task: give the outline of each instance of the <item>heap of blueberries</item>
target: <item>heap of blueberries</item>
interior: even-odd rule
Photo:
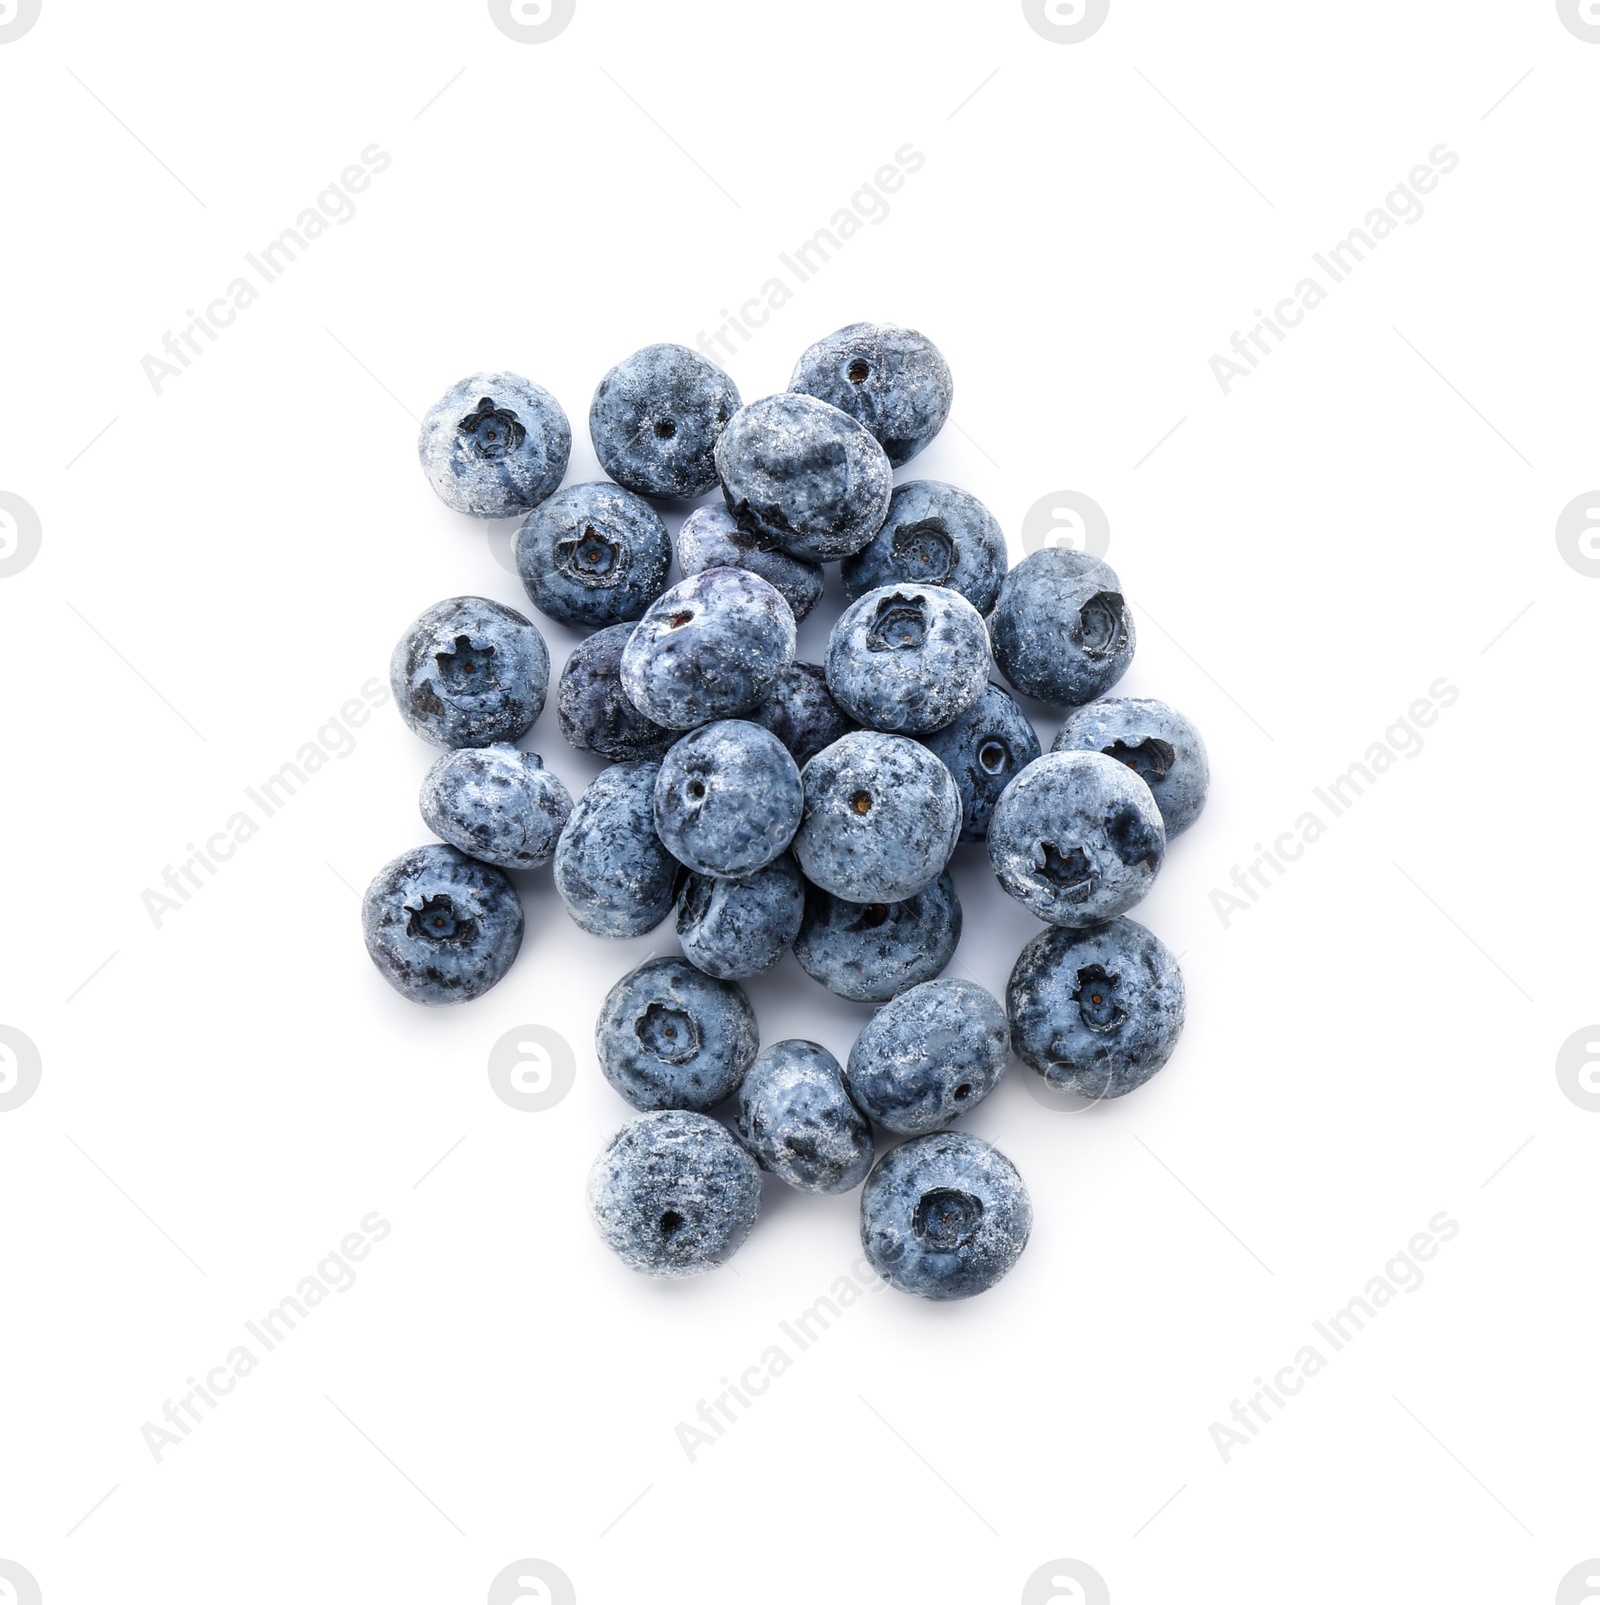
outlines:
[[[458,596],[424,611],[396,646],[390,672],[397,705],[412,730],[444,751],[423,782],[420,812],[439,839],[387,864],[364,896],[365,941],[376,966],[404,996],[430,1006],[473,1000],[501,980],[520,948],[524,912],[507,871],[550,865],[569,916],[586,933],[623,940],[651,931],[674,910],[683,957],[653,957],[612,988],[596,1026],[596,1052],[608,1082],[638,1111],[594,1162],[588,1204],[602,1236],[630,1267],[654,1276],[682,1278],[727,1261],[755,1222],[763,1168],[809,1194],[862,1188],[862,1246],[877,1272],[900,1290],[943,1301],[983,1292],[1015,1264],[1031,1231],[1031,1202],[1017,1170],[996,1148],[949,1127],[994,1090],[1013,1052],[1055,1089],[1099,1100],[1132,1092],[1168,1062],[1184,1020],[1183,978],[1163,943],[1125,915],[1150,889],[1171,838],[1192,824],[1206,800],[1207,754],[1192,724],[1161,701],[1107,697],[1132,660],[1136,634],[1115,573],[1092,554],[1046,546],[1008,572],[1004,534],[978,499],[939,480],[892,481],[947,421],[952,377],[937,347],[912,329],[857,323],[806,350],[787,391],[744,406],[730,377],[689,348],[659,343],[620,362],[597,385],[590,434],[609,481],[566,486],[570,424],[550,393],[513,373],[478,373],[458,383],[426,414],[418,448],[429,482],[451,508],[483,519],[525,514],[514,546],[519,574],[536,610],[589,633],[561,670],[555,698],[563,737],[611,761],[576,803],[538,756],[515,747],[545,706],[550,656],[534,623],[498,601]],[[984,842],[1001,885],[1046,924],[1018,956],[1003,1005],[977,983],[939,978],[955,951],[963,919],[947,864],[959,842]],[[768,969],[791,949],[807,974],[843,998],[883,1004],[841,1064],[819,1043],[788,1039],[764,1047],[740,979]],[[795,661],[796,623],[817,605],[832,561],[848,598],[820,666]],[[1049,754],[995,668],[1017,692],[1069,710]],[[723,505],[695,506],[673,541],[652,501],[693,501],[720,487]],[[903,1141],[875,1161],[874,1124]],[[737,1097],[733,1131],[709,1112]]]

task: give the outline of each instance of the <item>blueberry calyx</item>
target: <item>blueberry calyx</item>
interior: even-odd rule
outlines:
[[[924,598],[895,592],[879,602],[866,638],[867,649],[876,652],[921,649],[927,635],[928,605]]]
[[[458,429],[471,440],[478,455],[485,460],[500,460],[521,446],[526,437],[526,430],[514,411],[508,408],[497,408],[492,398],[482,397],[474,411],[459,421]]]
[[[1126,635],[1123,597],[1116,592],[1104,591],[1093,596],[1080,608],[1080,621],[1083,651],[1088,655],[1109,658],[1122,648]]]
[[[1120,983],[1120,976],[1106,971],[1101,965],[1093,964],[1079,969],[1076,976],[1078,987],[1069,995],[1078,1005],[1081,1018],[1087,1028],[1099,1034],[1107,1034],[1117,1030],[1127,1018],[1127,1012],[1114,995]]]
[[[443,893],[424,898],[420,908],[407,907],[407,936],[428,940],[438,946],[450,945],[460,947],[471,945],[476,939],[478,932],[477,922],[470,918],[456,916],[451,897]]]
[[[555,555],[558,567],[573,578],[592,588],[613,586],[624,576],[620,545],[590,525],[585,525],[581,533],[557,543]]]
[[[700,1048],[700,1033],[698,1025],[687,1013],[660,1002],[652,1002],[635,1023],[635,1033],[641,1043],[654,1057],[668,1064],[682,1064],[695,1057]]]
[[[938,1188],[922,1194],[913,1213],[913,1230],[926,1246],[937,1251],[953,1252],[969,1244],[977,1233],[983,1214],[982,1201],[974,1195],[949,1188]]]
[[[436,661],[442,678],[446,684],[456,688],[474,691],[485,690],[495,685],[494,662],[495,650],[493,646],[475,647],[467,635],[456,636],[453,651],[436,653]]]
[[[1064,851],[1051,842],[1041,842],[1040,847],[1042,862],[1038,869],[1039,876],[1062,891],[1069,902],[1082,902],[1090,896],[1096,884],[1096,877],[1091,863],[1081,847],[1071,846]]]
[[[943,519],[934,517],[908,523],[897,527],[891,543],[894,557],[916,567],[922,582],[933,584],[945,584],[956,564],[956,546]]]
[[[1126,765],[1149,784],[1160,781],[1166,777],[1176,760],[1176,749],[1170,744],[1152,736],[1130,745],[1119,738],[1112,745],[1101,749],[1104,754]]]

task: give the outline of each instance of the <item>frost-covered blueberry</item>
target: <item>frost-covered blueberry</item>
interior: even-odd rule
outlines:
[[[548,686],[550,655],[541,634],[528,618],[497,602],[469,595],[443,601],[425,611],[411,624],[394,649],[390,669],[391,688],[402,717],[414,732],[439,748],[482,747],[498,742],[515,742],[529,730],[544,707]]]
[[[1204,808],[1209,782],[1209,763],[1204,743],[1192,723],[1166,703],[1152,699],[1109,697],[1090,703],[1070,714],[1055,738],[1052,751],[1098,751],[1127,765],[1148,785],[1160,809],[1169,841],[1190,826]]]
[[[502,518],[527,513],[557,489],[566,471],[571,445],[570,425],[561,406],[547,390],[518,375],[509,372],[472,374],[455,385],[425,414],[417,444],[423,470],[440,498],[457,511],[483,518]]]
[[[821,598],[825,583],[820,564],[791,556],[780,550],[752,544],[727,509],[710,503],[691,512],[677,534],[675,547],[680,569],[686,577],[713,567],[738,567],[755,573],[773,585],[789,604],[797,622],[807,616]]]
[[[680,1278],[698,1274],[726,1262],[743,1242],[758,1216],[761,1188],[758,1164],[725,1127],[703,1114],[676,1110],[651,1113],[633,1119],[614,1136],[591,1167],[587,1189],[590,1214],[603,1239],[631,1269],[657,1278]]]
[[[940,1301],[970,1297],[991,1288],[1017,1263],[1032,1230],[1032,1207],[1026,1187],[1012,1162],[990,1145],[965,1133],[944,1132],[911,1139],[882,1156],[867,1179],[860,1204],[863,1249],[877,1273],[900,1291]]]
[[[621,1096],[639,1110],[674,1109],[709,1110],[734,1095],[757,1053],[759,1038],[755,1014],[742,990],[735,984],[710,977],[682,957],[652,958],[617,982],[606,997],[595,1028],[596,1050],[604,1077]]]
[[[572,485],[556,493],[529,514],[516,534],[515,555],[519,574],[530,600],[544,614],[570,626],[597,627],[637,620],[665,587],[671,558],[671,542],[662,519],[646,501],[617,485],[594,482]]]
[[[962,912],[952,878],[946,872],[916,896],[899,902],[867,904],[847,902],[813,886],[807,887],[804,917],[794,943],[795,958],[806,973],[840,997],[859,1002],[881,1002],[936,976],[947,966],[960,940]]]
[[[782,548],[792,555],[819,563],[836,560],[861,549],[876,535],[888,510],[893,470],[882,448],[867,429],[846,413],[808,395],[782,394],[754,402],[736,414],[717,443],[716,462],[728,508],[752,543]]]
[[[697,728],[681,738],[665,755],[654,785],[656,831],[675,857],[698,875],[738,877],[754,873],[787,849],[801,818],[803,797],[799,769],[783,744],[767,729],[744,720],[720,720]]]
[[[891,903],[909,899],[940,876],[954,848],[961,828],[961,805],[953,777],[940,759],[913,740],[872,730],[848,734],[810,760],[802,772],[804,815],[792,847],[803,873],[812,883],[849,901],[864,904]]]
[[[746,1076],[739,1095],[738,1134],[762,1166],[799,1191],[826,1196],[848,1191],[861,1184],[871,1168],[875,1149],[870,1125],[847,1091],[838,1061],[824,1046],[803,1039],[785,1039],[762,1049]]]
[[[993,684],[987,684],[978,700],[949,724],[922,738],[924,744],[944,761],[954,777],[960,794],[963,814],[961,841],[977,841],[986,838],[994,805],[1012,778],[1042,753],[1039,738],[1023,710],[1007,692]]]
[[[1004,535],[990,511],[970,493],[939,480],[916,480],[895,488],[883,527],[868,546],[843,561],[840,574],[851,601],[880,586],[900,584],[943,585],[959,591],[983,615],[992,609],[1009,562]]]
[[[1052,925],[1081,928],[1109,920],[1133,907],[1147,893],[1164,860],[1166,837],[1160,813],[1148,787],[1128,767],[1098,752],[1049,753],[1028,765],[1007,787],[993,811],[988,836],[990,860],[1004,890]]]
[[[818,341],[801,356],[791,379],[790,390],[816,396],[856,417],[881,443],[892,465],[899,468],[926,447],[943,427],[952,405],[953,383],[947,363],[935,345],[919,332],[898,326],[864,322],[850,325]]]
[[[713,453],[716,441],[741,402],[734,380],[699,353],[682,345],[662,343],[645,347],[612,368],[599,383],[591,405],[589,423],[592,442],[603,470],[616,482],[638,495],[691,500],[714,488],[717,479]]]
[[[980,697],[991,666],[987,633],[981,615],[960,593],[944,586],[905,584],[871,590],[845,610],[831,632],[826,658],[827,682],[836,702],[851,716],[874,729],[920,734],[946,726]]]
[[[1115,572],[1099,558],[1068,548],[1043,547],[1006,574],[989,625],[995,661],[1013,687],[1024,694],[1057,704],[1081,705],[1107,693],[1129,666],[1135,650],[1135,630]]]
[[[572,807],[571,796],[559,778],[545,768],[539,755],[520,751],[506,742],[483,748],[458,749],[441,756],[428,771],[421,790],[420,809],[426,824],[444,841],[478,859],[504,869],[532,870],[549,862]]]
[[[793,613],[776,589],[758,576],[739,568],[712,568],[678,583],[652,604],[636,626],[621,656],[621,681],[630,702],[656,723],[682,731],[712,720],[737,717],[758,706],[793,658],[796,638]]]
[[[1039,933],[1024,947],[1013,969],[1007,989],[1007,1007],[1016,1054],[1055,1089],[1095,1099],[1122,1097],[1153,1077],[1171,1058],[1185,1019],[1185,988],[1179,967],[1166,948],[1149,930],[1131,919],[1121,918],[1083,930],[1052,929]]]
[[[825,747],[858,727],[838,706],[827,687],[825,672],[819,665],[795,661],[783,672],[765,700],[747,715],[751,720],[773,731],[789,750],[801,767]]]
[[[580,798],[558,840],[553,863],[554,883],[570,916],[585,932],[605,938],[630,938],[653,930],[673,907],[683,868],[660,840],[654,826],[653,791],[659,764],[643,760],[612,765],[595,778]]]
[[[517,891],[503,872],[448,845],[431,844],[403,854],[386,865],[371,882],[363,900],[362,919],[367,951],[383,977],[408,1000],[431,1006],[459,1004],[482,996],[502,978],[520,950],[525,918]]]
[[[899,1135],[920,1135],[943,1128],[987,1098],[1005,1071],[1009,1049],[1009,1026],[999,1002],[977,982],[943,978],[911,987],[887,1003],[863,1029],[849,1053],[846,1082],[856,1104],[876,1122]]]
[[[621,654],[632,634],[634,625],[625,622],[596,632],[575,646],[559,678],[556,695],[558,725],[564,738],[576,749],[597,752],[614,763],[662,756],[680,734],[652,722],[629,701],[620,679]]]
[[[805,902],[804,884],[791,856],[786,852],[755,873],[738,879],[691,875],[680,893],[677,911],[677,930],[684,955],[698,968],[719,979],[738,979],[768,970],[791,947],[800,928]]]

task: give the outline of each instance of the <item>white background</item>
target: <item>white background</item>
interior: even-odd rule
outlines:
[[[0,48],[5,223],[0,485],[39,514],[40,555],[0,585],[8,707],[3,1022],[38,1045],[42,1085],[0,1120],[0,1555],[37,1578],[44,1601],[483,1600],[496,1573],[525,1556],[560,1567],[582,1600],[1017,1600],[1037,1568],[1066,1557],[1097,1569],[1115,1601],[1551,1600],[1568,1570],[1597,1552],[1594,1169],[1600,1122],[1557,1085],[1556,1051],[1600,1012],[1595,993],[1594,626],[1600,584],[1557,552],[1557,515],[1596,483],[1595,90],[1600,48],[1563,27],[1554,4],[1113,4],[1104,28],[1075,45],[1041,37],[1017,5],[591,1],[547,44],[507,38],[482,5],[45,5],[36,27]],[[1169,698],[1205,731],[1214,792],[1138,914],[1183,959],[1191,1014],[1172,1065],[1137,1095],[1080,1117],[1044,1107],[1014,1068],[967,1125],[1013,1157],[1033,1192],[1034,1241],[995,1292],[953,1308],[866,1294],[693,1464],[674,1433],[857,1259],[856,1200],[776,1196],[729,1271],[655,1286],[608,1256],[583,1209],[586,1167],[628,1111],[597,1073],[591,1022],[613,980],[674,937],[605,944],[570,925],[543,874],[521,877],[529,934],[509,979],[473,1006],[425,1012],[390,992],[361,949],[357,889],[425,834],[414,799],[431,754],[386,706],[159,929],[140,900],[377,675],[410,617],[454,593],[521,603],[507,536],[445,510],[417,470],[415,418],[460,375],[503,365],[550,387],[575,422],[571,481],[597,474],[584,423],[595,380],[627,352],[714,329],[909,142],[925,165],[727,364],[748,400],[781,388],[805,344],[856,318],[908,322],[937,340],[957,376],[952,426],[908,471],[969,486],[1019,542],[1026,510],[1063,488],[1098,501],[1141,637],[1123,692]],[[140,1434],[374,1210],[393,1228],[337,1293],[158,1464]],[[357,204],[157,395],[140,363],[375,142],[393,159]],[[1443,142],[1460,166],[1228,397],[1207,366]],[[1209,1433],[1443,1210],[1455,1241],[1228,1464]],[[1443,676],[1460,699],[1287,873],[1225,927],[1211,897]],[[490,1046],[527,1024],[558,1030],[578,1052],[576,1088],[546,1113],[516,1113],[489,1084]],[[1034,924],[965,848],[955,870],[968,921],[956,968],[998,990]],[[766,1040],[804,1033],[843,1055],[869,1011],[830,998],[789,960],[750,986]],[[560,741],[551,708],[528,739],[576,792],[598,769]],[[540,619],[558,668],[576,637]]]

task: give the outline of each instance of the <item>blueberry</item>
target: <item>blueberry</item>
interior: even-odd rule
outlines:
[[[863,1182],[873,1163],[874,1145],[870,1124],[848,1095],[838,1060],[817,1042],[789,1038],[762,1049],[747,1075],[739,1096],[738,1134],[762,1166],[802,1192],[827,1196],[851,1190]]]
[[[1081,928],[1108,920],[1132,908],[1148,891],[1165,857],[1165,830],[1150,789],[1128,767],[1100,753],[1061,752],[1035,759],[1006,788],[992,814],[988,837],[990,859],[1003,888],[1043,920],[1054,925]]]
[[[765,700],[747,715],[751,720],[771,730],[781,740],[801,767],[821,750],[858,726],[843,712],[830,694],[822,667],[795,661],[783,672]]]
[[[547,390],[510,372],[474,374],[456,384],[426,413],[417,446],[424,472],[440,498],[457,511],[483,518],[510,517],[528,512],[556,490],[566,472],[571,446],[571,430],[561,406]]]
[[[371,882],[363,899],[362,918],[367,950],[375,965],[396,990],[412,1001],[435,1007],[466,1002],[483,995],[503,977],[520,949],[524,926],[523,910],[515,888],[501,870],[468,856],[453,846],[433,844],[407,852],[386,865]]]
[[[962,912],[952,879],[947,872],[916,896],[899,902],[870,904],[849,903],[815,887],[807,887],[804,917],[793,947],[796,959],[807,974],[839,996],[855,1001],[880,1002],[941,973],[953,956],[961,934]]]
[[[633,624],[623,623],[598,631],[581,642],[571,653],[559,679],[556,695],[558,725],[564,738],[578,750],[593,751],[614,762],[661,757],[679,734],[653,722],[635,708],[621,686],[620,671],[622,652],[633,632]]]
[[[661,518],[643,499],[613,484],[597,482],[572,485],[558,492],[529,514],[518,531],[515,546],[516,566],[530,600],[545,615],[571,626],[596,627],[637,620],[665,587],[671,558],[671,542]]]
[[[742,990],[735,984],[709,977],[682,957],[652,958],[617,982],[606,997],[595,1028],[596,1051],[604,1076],[620,1095],[639,1110],[674,1109],[709,1110],[731,1097],[738,1089],[760,1046],[756,1017]]]
[[[549,862],[572,807],[571,797],[559,778],[544,768],[541,758],[501,742],[483,749],[460,749],[441,756],[430,769],[421,788],[420,809],[426,824],[442,839],[471,856],[504,869],[532,870]]]
[[[805,899],[803,882],[791,856],[786,852],[755,873],[738,879],[691,875],[680,893],[677,912],[677,930],[684,955],[698,968],[719,979],[738,979],[770,969],[792,945],[800,928]]]
[[[994,806],[1011,779],[1042,753],[1039,738],[1025,713],[1007,691],[988,683],[977,701],[948,725],[922,738],[924,744],[944,761],[954,777],[960,794],[963,819],[961,841],[977,841],[986,838]]]
[[[675,1110],[647,1114],[631,1120],[611,1140],[592,1166],[587,1188],[590,1213],[603,1239],[631,1269],[654,1277],[677,1278],[695,1275],[726,1262],[743,1242],[757,1218],[761,1189],[760,1171],[754,1159],[722,1125],[705,1115]]]
[[[933,343],[916,331],[892,325],[858,323],[847,326],[817,342],[802,355],[791,378],[790,391],[803,392],[835,405],[860,421],[882,445],[892,465],[899,468],[926,447],[943,427],[951,408],[953,385],[948,364]]]
[[[632,704],[656,723],[680,730],[749,712],[763,699],[794,656],[795,620],[785,600],[767,581],[740,568],[712,568],[680,582],[652,604],[634,630],[622,654],[620,679]]]
[[[400,714],[415,733],[440,748],[481,747],[500,742],[515,742],[529,730],[543,709],[548,688],[549,656],[543,637],[527,618],[501,603],[468,595],[443,601],[425,611],[410,625],[391,655],[390,683]]]
[[[1013,969],[1007,991],[1007,1007],[1016,1054],[1055,1089],[1095,1099],[1122,1097],[1154,1076],[1171,1057],[1184,1024],[1185,990],[1180,970],[1165,946],[1147,929],[1131,919],[1121,918],[1083,930],[1052,929],[1039,933],[1024,947]]]
[[[659,839],[654,826],[653,790],[659,764],[643,760],[612,765],[595,778],[580,798],[558,840],[553,865],[554,883],[571,918],[584,930],[599,937],[627,938],[645,934],[660,923],[673,906],[682,869]]]
[[[1192,722],[1163,702],[1151,699],[1106,698],[1090,703],[1069,715],[1056,737],[1051,751],[1098,751],[1127,765],[1148,785],[1161,812],[1169,841],[1193,824],[1204,807],[1209,781],[1209,766],[1205,746]]]
[[[995,661],[1012,685],[1023,694],[1059,704],[1080,705],[1105,694],[1126,671],[1135,650],[1135,630],[1114,571],[1098,558],[1070,549],[1047,547],[1033,553],[1005,576],[989,625]]]
[[[1004,533],[988,509],[968,492],[937,480],[918,480],[899,485],[893,492],[886,520],[873,542],[841,563],[841,575],[847,595],[852,601],[880,586],[907,583],[948,586],[960,592],[983,615],[994,606],[1008,562]]]
[[[589,425],[595,452],[605,472],[619,484],[636,494],[667,498],[694,499],[713,489],[717,481],[713,452],[717,439],[741,403],[733,379],[697,352],[681,345],[664,343],[647,346],[612,368],[598,384],[591,407]]]
[[[683,737],[667,752],[654,784],[656,831],[674,856],[697,874],[734,877],[752,874],[787,849],[802,816],[802,791],[799,768],[777,737],[759,725],[740,720],[722,720],[701,726]]]
[[[817,562],[836,560],[861,549],[876,535],[887,513],[891,491],[892,468],[880,444],[849,414],[807,395],[781,394],[752,403],[736,414],[717,443],[716,462],[728,508],[752,543],[782,548],[791,555]]]
[[[803,873],[812,883],[846,900],[865,904],[897,902],[912,897],[941,875],[961,831],[961,805],[953,777],[941,761],[920,744],[899,736],[864,730],[847,735],[808,761],[802,773],[805,815],[794,839],[794,851]]]
[[[821,598],[825,584],[822,566],[775,549],[752,544],[727,509],[709,504],[691,512],[679,530],[674,547],[684,577],[715,567],[738,567],[755,573],[773,585],[789,604],[797,622],[807,616]]]
[[[849,1054],[846,1078],[851,1095],[862,1110],[886,1129],[901,1135],[920,1135],[947,1127],[953,1120],[977,1106],[997,1085],[1007,1065],[1010,1027],[998,1001],[976,982],[954,979],[927,981],[898,994],[863,1028]]]
[[[1032,1207],[1026,1188],[1013,1163],[991,1145],[966,1134],[945,1132],[914,1138],[882,1156],[869,1176],[861,1198],[862,1247],[875,1270],[896,1289],[936,1301],[971,1297],[992,1287],[1014,1266],[1026,1245],[1032,1226]]]
[[[959,592],[940,586],[906,584],[881,587],[862,596],[842,613],[830,636],[826,660],[827,681],[834,698],[847,713],[872,728],[920,734],[946,726],[980,698],[990,667],[989,642],[982,617]]]

